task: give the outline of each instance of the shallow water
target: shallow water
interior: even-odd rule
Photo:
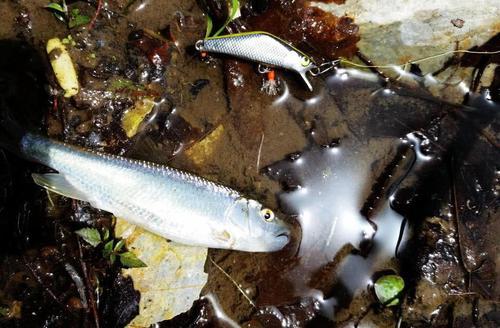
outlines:
[[[48,135],[91,148],[175,166],[238,189],[276,209],[294,228],[293,240],[284,250],[270,255],[211,250],[205,267],[210,277],[200,299],[190,311],[158,326],[228,326],[267,327],[340,326],[424,326],[454,323],[490,324],[498,314],[495,301],[499,297],[496,272],[499,193],[500,186],[498,136],[500,105],[486,92],[468,97],[468,108],[450,105],[432,98],[426,91],[382,81],[376,75],[354,70],[338,69],[328,76],[314,79],[314,93],[307,92],[296,75],[278,71],[280,94],[272,97],[261,92],[262,76],[256,75],[254,65],[221,58],[200,59],[189,48],[203,33],[204,20],[198,7],[191,1],[167,2],[152,0],[133,3],[125,19],[114,17],[91,33],[84,32],[73,36],[82,49],[96,54],[95,62],[88,62],[86,56],[77,54],[84,82],[81,94],[70,102],[53,96],[49,105],[40,100],[47,113]],[[43,213],[47,201],[33,185],[25,210],[13,209],[8,216],[20,213],[26,216],[6,225],[6,244],[17,244],[20,237],[29,239],[22,245],[10,245],[1,265],[12,270],[0,279],[6,296],[0,297],[3,303],[23,300],[22,316],[12,321],[29,324],[82,322],[82,326],[94,326],[92,311],[79,308],[77,288],[64,270],[65,261],[78,258],[100,279],[90,278],[90,287],[100,283],[109,290],[125,285],[124,293],[104,292],[97,309],[103,324],[122,326],[134,317],[138,302],[129,281],[123,281],[114,268],[109,268],[97,258],[83,257],[69,231],[94,221],[108,227],[109,215],[59,199],[49,214]],[[145,85],[157,104],[136,136],[128,139],[121,129],[119,118],[137,95],[110,93],[108,81],[119,76]],[[371,288],[376,278],[387,273],[399,273],[407,284],[401,306],[392,310],[379,305]],[[148,60],[164,43],[137,30],[165,30],[169,25],[169,52],[158,66]],[[35,49],[51,34],[35,27],[42,22],[52,22],[49,14],[35,21],[31,35]],[[208,151],[200,155],[189,151],[213,131],[222,131]],[[28,170],[21,170],[16,181],[29,185]],[[46,256],[48,245],[62,253],[61,257]],[[9,13],[25,6],[31,11],[29,2],[11,7]],[[33,292],[22,294],[27,284]],[[25,262],[39,265],[28,269]],[[52,283],[55,290],[45,288]]]

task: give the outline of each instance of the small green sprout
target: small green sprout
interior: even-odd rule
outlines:
[[[135,254],[131,252],[126,252],[119,254],[121,264],[125,267],[130,268],[146,267],[147,265],[142,261],[138,258],[137,258]]]
[[[5,307],[0,307],[0,317],[7,317],[9,314],[9,308]]]
[[[224,24],[211,36],[214,37],[220,35],[225,29],[229,23],[235,19],[239,12],[240,8],[240,4],[239,0],[231,0],[231,4],[229,5],[230,11],[228,14],[228,17]],[[212,33],[213,25],[213,20],[207,14],[207,25],[205,38],[211,37],[210,36],[211,31]]]
[[[65,0],[62,0],[60,3],[56,2],[52,2],[45,6],[46,9],[52,12],[57,19],[67,24],[70,29],[90,23],[91,20],[89,16],[81,14],[80,9],[76,8],[72,9],[69,13]]]
[[[83,238],[86,242],[94,247],[98,246],[102,241],[101,236],[98,230],[93,228],[83,228],[74,232]]]
[[[205,38],[208,38],[210,35],[212,31],[213,27],[213,22],[211,17],[207,15],[206,18],[207,25],[206,28]]]
[[[81,14],[79,8],[75,8],[71,10],[71,13],[69,17],[68,26],[70,29],[76,27],[90,23],[91,20],[89,16]]]
[[[65,0],[62,0],[61,3],[53,2],[50,3],[43,8],[45,8],[53,13],[54,16],[59,20],[65,23],[68,21],[68,9]]]
[[[76,44],[76,43],[72,37],[70,33],[66,38],[64,38],[61,40],[62,44],[69,46],[75,46]]]
[[[116,260],[118,256],[120,262],[123,266],[127,268],[131,268],[146,267],[147,265],[142,261],[133,253],[129,251],[122,252],[125,241],[122,239],[115,244],[115,240],[111,240],[104,245],[103,252],[103,257],[108,259],[113,264]]]
[[[108,240],[110,236],[110,232],[108,228],[104,227],[103,232],[103,239],[104,241]]]
[[[110,233],[108,229],[104,227],[102,234],[95,228],[84,228],[74,232],[92,246],[96,247],[103,243],[102,256],[109,261],[113,265],[118,257],[123,267],[130,268],[144,267],[148,266],[134,254],[132,252],[124,250],[125,240],[121,239],[120,240],[110,239]]]
[[[109,240],[104,246],[102,254],[104,258],[109,259],[111,263],[114,263],[116,256],[113,252],[114,240]]]
[[[375,282],[374,287],[375,293],[379,301],[384,305],[388,307],[390,306],[394,306],[399,304],[399,294],[403,291],[405,284],[403,278],[397,275],[387,275],[381,277]]]
[[[113,80],[109,88],[110,91],[114,91],[126,89],[131,90],[138,90],[143,89],[142,87],[137,85],[133,82],[131,80],[119,78],[120,79]]]

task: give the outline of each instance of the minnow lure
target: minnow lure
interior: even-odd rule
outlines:
[[[263,64],[272,67],[278,67],[297,72],[303,79],[310,91],[314,90],[306,75],[309,72],[313,72],[318,69],[311,57],[292,46],[285,41],[269,33],[258,31],[226,35],[206,38],[196,42],[195,47],[199,52],[217,53],[229,55]]]

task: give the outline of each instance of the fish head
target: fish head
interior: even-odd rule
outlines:
[[[226,214],[226,226],[224,231],[226,236],[230,236],[230,248],[232,249],[253,252],[271,252],[280,250],[289,242],[290,236],[290,228],[284,221],[279,219],[271,209],[265,208],[257,201],[241,197],[233,204]]]

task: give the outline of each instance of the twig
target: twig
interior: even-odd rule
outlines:
[[[81,243],[79,239],[80,238],[77,238],[77,242],[79,251],[79,259],[82,270],[87,288],[90,308],[92,312],[94,319],[96,328],[100,328],[99,318],[98,313],[96,306],[96,302],[92,290],[92,285],[89,278],[86,264],[83,260],[83,253]]]
[[[259,169],[260,163],[261,155],[264,139],[264,133],[262,133],[261,139],[259,147],[257,159],[256,166],[257,173],[259,173]]]
[[[25,265],[29,270],[35,279],[42,287],[47,294],[54,299],[55,302],[62,308],[69,313],[71,313],[55,294],[43,281],[43,280],[36,271],[28,262],[23,256],[23,260]]]
[[[458,253],[460,261],[463,267],[466,272],[468,279],[467,288],[467,292],[470,292],[471,282],[471,270],[466,263],[464,257],[465,250],[461,239],[462,235],[461,226],[459,215],[459,210],[457,196],[455,180],[455,176],[456,172],[455,167],[455,158],[452,156],[450,160],[450,170],[451,176],[450,176],[452,204],[453,212],[453,216],[456,226],[457,237]]]
[[[88,308],[88,303],[85,291],[85,287],[82,279],[76,270],[70,263],[66,262],[64,265],[65,269],[70,276],[74,282],[78,292],[79,293],[83,308],[86,309]]]
[[[49,190],[47,189],[45,189],[47,196],[47,198],[52,208],[56,207],[55,206],[55,203],[53,201]]]
[[[451,296],[455,296],[459,297],[468,296],[476,296],[479,294],[475,292],[462,292],[460,293],[450,293],[446,295]]]
[[[97,0],[97,6],[96,11],[89,25],[89,30],[92,30],[94,27],[95,23],[97,19],[100,14],[102,8],[103,2],[103,0]]]
[[[210,261],[232,282],[241,293],[244,297],[254,308],[256,307],[255,303],[251,300],[239,284],[221,267],[210,257],[209,256]]]

